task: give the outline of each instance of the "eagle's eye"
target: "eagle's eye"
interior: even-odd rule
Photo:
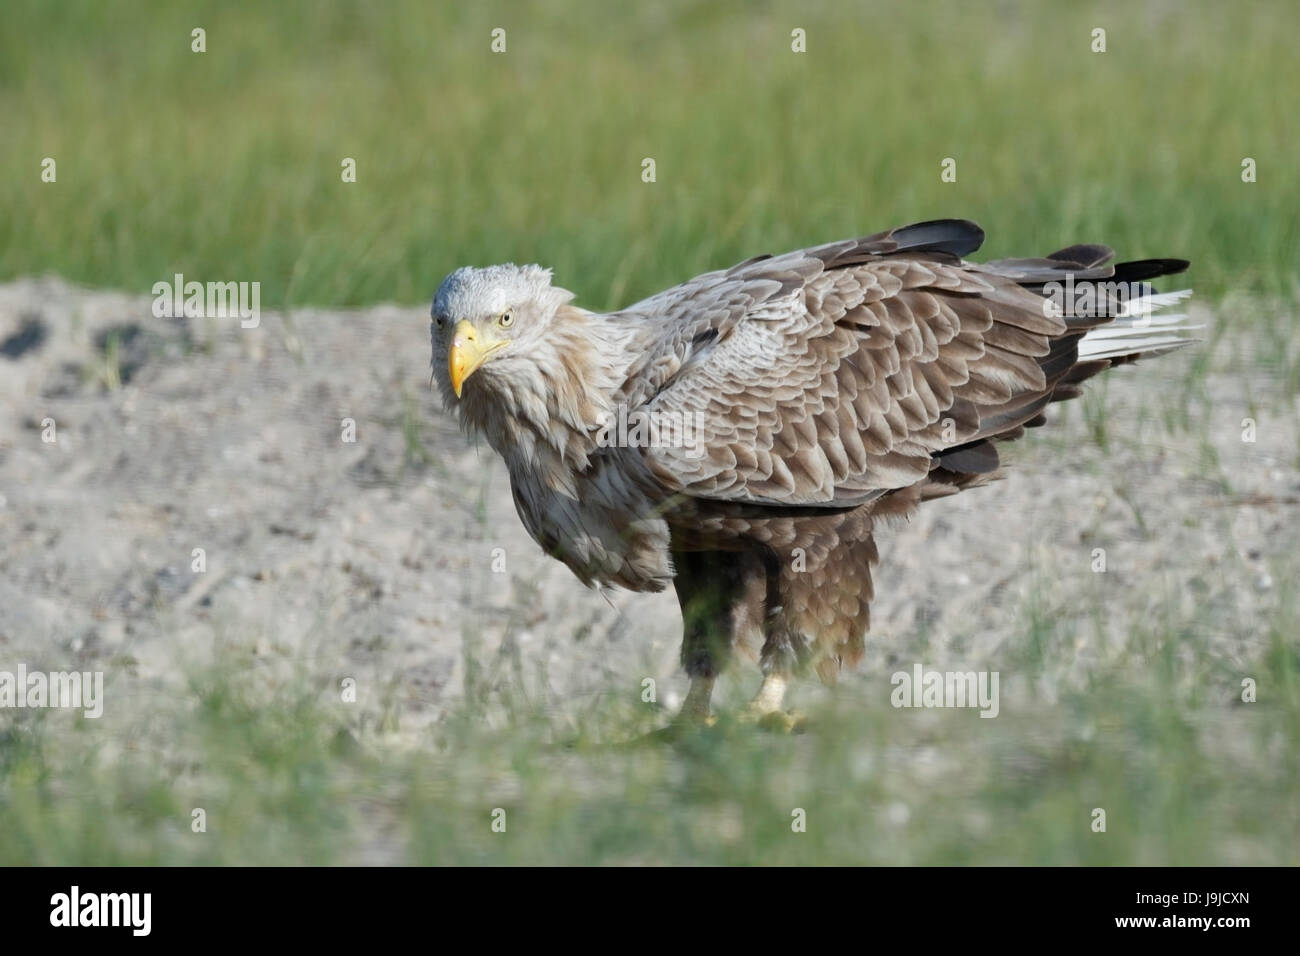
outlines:
[[[508,328],[512,325],[514,320],[511,312],[505,312],[499,317],[498,324],[503,328]]]

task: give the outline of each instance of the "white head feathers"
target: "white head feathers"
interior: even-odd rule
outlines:
[[[496,315],[534,301],[544,312],[569,302],[574,294],[551,285],[551,270],[537,265],[517,265],[510,263],[481,268],[461,267],[447,276],[436,290],[432,310],[434,315],[453,320]]]

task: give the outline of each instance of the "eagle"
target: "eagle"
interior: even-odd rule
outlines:
[[[762,722],[784,719],[783,696],[792,677],[813,670],[827,683],[864,655],[878,530],[929,501],[982,485],[1001,475],[998,446],[1044,423],[1047,405],[1079,395],[1081,382],[1106,369],[1194,342],[1186,315],[1165,311],[1191,292],[1158,293],[1147,280],[1184,271],[1188,261],[1169,258],[1114,263],[1108,246],[1078,243],[1044,257],[970,262],[985,233],[970,220],[938,220],[741,262],[730,269],[709,272],[615,312],[585,311],[540,265],[461,267],[440,282],[431,307],[432,370],[442,398],[468,432],[482,436],[505,462],[518,515],[532,538],[587,585],[653,592],[674,587],[683,619],[681,663],[691,683],[673,727],[713,721],[710,699],[715,681],[742,642],[760,644],[761,685],[741,715]]]

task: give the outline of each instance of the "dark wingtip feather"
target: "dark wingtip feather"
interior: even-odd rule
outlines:
[[[1136,282],[1161,276],[1178,274],[1186,270],[1190,264],[1188,260],[1172,258],[1161,258],[1118,263],[1114,268],[1114,278],[1119,281]]]
[[[984,230],[973,221],[958,219],[943,219],[912,224],[893,231],[890,236],[898,245],[898,251],[918,249],[942,251],[959,256],[965,256],[979,249],[985,238]]]
[[[953,472],[969,474],[989,474],[996,471],[1001,466],[997,450],[986,439],[945,451],[935,457],[938,466]]]

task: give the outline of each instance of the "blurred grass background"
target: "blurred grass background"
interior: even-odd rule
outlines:
[[[1295,865],[1300,827],[1300,673],[1293,580],[1276,621],[1265,626],[1262,657],[1247,660],[1211,650],[1213,630],[1194,617],[1136,626],[1129,650],[1080,686],[1063,687],[1055,704],[1005,697],[997,720],[984,721],[971,711],[899,711],[888,706],[883,673],[816,704],[807,736],[778,736],[727,723],[674,745],[626,743],[634,732],[663,724],[665,715],[638,705],[636,679],[587,701],[532,698],[521,684],[467,686],[462,706],[433,730],[414,735],[343,714],[325,672],[277,681],[251,638],[237,642],[221,670],[192,675],[185,698],[156,698],[142,711],[115,706],[93,723],[59,711],[25,711],[0,730],[0,864],[158,865],[412,864],[423,865]],[[1027,618],[1025,630],[1009,636],[1001,667],[1049,683],[1074,661],[1077,623]],[[1268,702],[1234,705],[1242,672],[1257,674]],[[206,810],[206,831],[190,831],[195,806]],[[1096,807],[1106,810],[1105,834],[1091,830]],[[806,831],[791,829],[796,808],[806,813]],[[505,832],[491,829],[497,810],[505,811]],[[528,674],[531,692],[546,686],[540,674]]]
[[[0,280],[39,272],[140,292],[169,277],[261,281],[263,307],[426,302],[441,275],[466,262],[541,261],[590,308],[609,308],[745,257],[942,216],[972,217],[988,230],[987,257],[1044,253],[1076,241],[1106,241],[1124,257],[1187,256],[1199,296],[1223,303],[1212,330],[1223,355],[1233,330],[1250,333],[1237,371],[1266,369],[1291,397],[1299,386],[1293,336],[1300,231],[1298,7],[1292,3],[664,3],[635,8],[603,3],[247,2],[5,2],[0,21]],[[59,712],[12,713],[0,727],[0,863],[944,863],[1137,864],[1295,863],[1300,834],[1300,667],[1293,561],[1274,570],[1282,592],[1268,618],[1250,622],[1265,650],[1247,655],[1215,648],[1216,626],[1196,616],[1134,624],[1132,646],[1113,667],[986,723],[968,713],[903,713],[852,689],[817,706],[815,734],[786,740],[728,728],[672,748],[624,750],[603,745],[664,721],[624,703],[522,699],[522,687],[466,684],[459,709],[422,740],[337,715],[328,667],[274,684],[244,654],[258,636],[238,635],[225,672],[192,674],[187,695],[149,699],[90,723]],[[1023,628],[1007,636],[1003,667],[1048,684],[1070,669],[1085,621],[1047,619],[1026,608]],[[1270,690],[1255,719],[1234,704],[1238,674],[1260,674]],[[1086,810],[1107,807],[1111,839],[1090,833]],[[211,840],[192,836],[191,807],[209,807]],[[490,832],[491,808],[508,809],[509,840]],[[790,810],[808,810],[809,833],[791,837]],[[489,52],[492,28],[507,29],[507,54]],[[57,159],[58,183],[40,182],[43,157]],[[207,53],[189,52],[192,28],[207,30]],[[357,159],[358,182],[340,182],[342,158]],[[1092,28],[1107,29],[1107,53],[1090,52]],[[1258,183],[1241,182],[1242,158],[1258,161]],[[958,182],[940,182],[943,158],[957,159]],[[793,28],[807,30],[807,54],[790,52]],[[641,182],[642,158],[657,160],[657,183]],[[465,674],[483,670],[467,637]]]
[[[668,2],[659,4],[351,2],[88,2],[9,0],[0,13],[0,278],[51,271],[83,283],[144,291],[176,272],[206,279],[260,280],[263,306],[422,302],[452,267],[510,260],[549,264],[589,308],[615,307],[693,275],[752,256],[934,217],[971,217],[987,228],[989,257],[1045,253],[1075,241],[1106,241],[1128,258],[1173,254],[1194,260],[1193,285],[1214,297],[1235,290],[1292,295],[1297,285],[1300,65],[1294,53],[1300,8],[1291,2],[993,3]],[[40,182],[41,159],[57,160],[57,184]],[[1090,52],[1092,28],[1107,29],[1107,53]],[[357,159],[358,182],[341,183],[342,158]],[[492,28],[507,30],[507,53],[489,51]],[[943,158],[957,159],[957,183],[939,181]],[[191,53],[191,29],[207,30],[207,53]],[[1241,182],[1242,158],[1257,160],[1258,183]],[[793,28],[807,30],[807,54],[790,52]],[[657,160],[657,183],[641,182],[642,158]]]

